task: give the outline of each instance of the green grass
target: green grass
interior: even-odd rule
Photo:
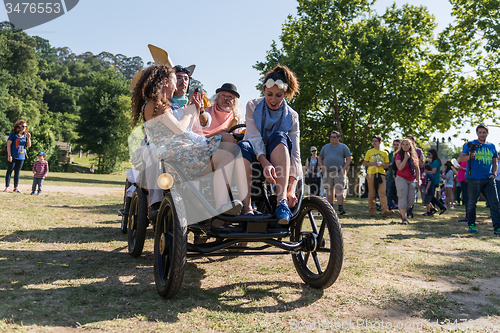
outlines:
[[[344,205],[348,215],[341,217],[344,240],[344,266],[337,282],[327,290],[316,290],[305,285],[297,274],[289,255],[189,259],[181,290],[175,299],[166,300],[158,296],[154,287],[153,266],[153,233],[149,227],[144,253],[136,260],[127,254],[127,237],[120,232],[120,222],[116,212],[121,206],[122,196],[55,195],[35,196],[0,193],[0,296],[0,331],[42,331],[78,328],[91,331],[178,332],[289,332],[291,319],[301,322],[367,320],[372,322],[405,320],[421,323],[469,318],[499,318],[500,293],[494,288],[500,267],[500,239],[494,237],[488,210],[480,202],[478,210],[478,235],[468,234],[466,224],[456,222],[463,214],[463,206],[431,218],[423,217],[424,207],[416,205],[415,217],[409,225],[400,225],[398,219],[369,218],[366,199],[347,199]],[[80,186],[123,186],[124,175],[52,174],[46,179],[54,184]],[[21,181],[31,183],[31,175],[23,172]],[[473,303],[470,297],[484,298],[484,303]],[[359,332],[372,330],[360,327]]]

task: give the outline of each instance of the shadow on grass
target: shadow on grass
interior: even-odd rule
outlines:
[[[56,177],[50,176],[50,178],[48,178],[53,185],[57,185],[57,182],[68,182],[80,184],[96,184],[105,186],[108,185],[113,185],[111,186],[120,185],[124,185],[125,183],[125,176],[123,181],[101,180],[97,179],[85,178],[72,178]],[[26,179],[32,179],[32,177],[26,177]]]
[[[84,174],[80,174],[77,178],[73,173],[68,173],[68,177],[61,176],[60,177],[61,173],[49,173],[47,180],[52,185],[58,185],[58,183],[77,183],[74,185],[79,186],[85,184],[95,184],[105,186],[109,186],[124,185],[125,181],[125,176],[123,177],[123,181],[118,181],[102,179],[94,179],[100,175],[89,174],[88,179]],[[33,179],[33,174],[28,172],[21,172],[20,177],[21,183],[31,183]],[[0,173],[0,178],[5,178],[5,171]]]
[[[88,206],[80,205],[67,205],[69,204],[61,205],[47,205],[47,207],[57,209],[73,209],[78,211],[79,212],[85,211],[91,213],[106,214],[112,212],[116,212],[118,217],[118,210],[123,207],[123,203],[116,203],[118,204],[98,205],[92,205]],[[95,222],[98,223],[102,223],[100,222]]]
[[[166,300],[158,296],[154,287],[153,258],[149,253],[136,259],[132,258],[126,253],[118,249],[114,251],[86,250],[51,251],[32,251],[4,250],[0,251],[2,262],[0,269],[0,288],[2,292],[2,301],[0,305],[0,313],[12,323],[28,325],[74,327],[89,324],[91,329],[93,324],[118,318],[124,319],[133,318],[154,322],[175,323],[181,317],[197,308],[207,309],[208,313],[200,315],[215,321],[244,316],[253,312],[275,313],[308,306],[323,297],[323,291],[312,289],[303,284],[272,280],[255,282],[237,282],[228,285],[202,289],[200,281],[206,277],[206,271],[197,264],[188,262],[182,287],[178,295],[172,300]]]
[[[45,229],[29,230],[25,231],[21,230],[17,230],[11,234],[1,237],[0,241],[5,242],[18,243],[16,242],[25,241],[50,244],[53,243],[72,243],[83,244],[99,242],[103,242],[122,241],[126,239],[126,235],[121,234],[119,228],[103,227],[96,228],[82,227],[71,227],[67,228],[55,228]],[[116,221],[102,221],[102,223],[108,223],[106,224],[116,223]]]

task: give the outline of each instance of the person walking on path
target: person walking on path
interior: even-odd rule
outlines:
[[[391,164],[389,163],[388,152],[380,149],[382,138],[380,135],[374,135],[372,138],[373,149],[368,150],[364,159],[363,165],[368,167],[367,172],[368,192],[368,203],[370,216],[375,216],[376,208],[375,199],[377,192],[378,194],[381,205],[383,217],[393,216],[394,212],[388,209],[386,191],[385,168],[388,168]]]
[[[340,215],[347,214],[343,208],[345,175],[352,159],[352,155],[348,147],[344,144],[340,142],[340,133],[336,131],[332,131],[330,137],[330,143],[323,146],[319,155],[319,165],[324,175],[324,181],[327,185],[327,201],[333,206],[334,199],[336,196],[338,205],[338,211]],[[334,196],[334,189],[335,191],[335,197]]]
[[[498,154],[495,145],[486,141],[489,132],[487,126],[483,125],[478,125],[476,129],[477,139],[469,142],[465,145],[461,154],[457,160],[459,162],[467,162],[467,170],[465,176],[467,180],[468,196],[467,214],[469,230],[470,233],[477,233],[476,220],[476,205],[481,191],[483,191],[489,203],[495,236],[500,236],[500,211],[498,198],[495,181],[498,165]]]
[[[5,179],[5,187],[4,192],[8,192],[12,173],[14,170],[14,187],[13,192],[20,193],[22,192],[18,189],[20,171],[26,158],[26,148],[31,147],[31,135],[28,131],[27,122],[20,118],[14,125],[13,131],[10,134],[7,141],[7,169]]]

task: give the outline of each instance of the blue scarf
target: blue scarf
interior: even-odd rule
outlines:
[[[291,109],[284,98],[283,101],[279,107],[275,110],[270,110],[264,98],[256,107],[254,113],[254,120],[260,132],[263,139],[264,144],[267,144],[268,140],[272,133],[280,131],[287,133],[289,132],[293,124],[293,119]]]

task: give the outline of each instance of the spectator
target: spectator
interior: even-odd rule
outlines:
[[[332,131],[330,137],[330,143],[323,146],[319,155],[319,165],[325,176],[324,181],[327,185],[327,200],[333,207],[334,197],[334,189],[338,207],[338,211],[340,215],[345,215],[346,213],[343,207],[344,194],[343,193],[345,182],[345,173],[351,163],[352,155],[348,147],[344,144],[340,142],[340,133],[336,131]]]
[[[373,149],[368,150],[365,156],[363,165],[368,167],[367,171],[368,191],[368,203],[370,216],[375,216],[376,207],[375,203],[375,199],[377,192],[379,195],[379,199],[381,204],[382,216],[387,217],[392,216],[394,212],[388,209],[386,191],[385,169],[390,166],[388,155],[386,151],[380,149],[382,138],[380,135],[374,135],[372,138]]]
[[[418,164],[418,158],[413,143],[410,139],[406,138],[401,143],[401,147],[396,154],[395,158],[396,170],[396,184],[398,195],[399,209],[402,220],[402,224],[408,224],[408,216],[407,209],[413,206],[415,199],[415,194],[419,185],[420,171]]]
[[[396,175],[393,172],[393,168],[389,167],[386,175],[387,187],[387,198],[389,209],[397,208],[398,199],[396,186],[395,179]],[[397,139],[393,141],[393,151],[389,153],[389,161],[392,165],[394,157],[394,153],[395,153],[400,149],[400,145],[401,141]]]
[[[318,161],[317,152],[317,148],[313,146],[310,149],[311,155],[307,158],[305,167],[306,171],[305,180],[306,178],[306,184],[310,186],[310,195],[319,195],[321,182],[321,172]],[[311,181],[307,181],[308,178]]]
[[[42,191],[42,186],[45,179],[49,171],[48,161],[45,161],[46,153],[44,152],[39,152],[37,156],[38,160],[34,164],[32,169],[34,174],[33,176],[33,180],[31,196],[35,194],[36,187],[38,186],[38,190],[37,195],[40,195]]]
[[[435,187],[439,189],[440,182],[441,166],[442,164],[437,152],[436,149],[431,149],[428,151],[428,155],[431,160],[431,164],[433,175],[434,173]],[[436,206],[438,206],[440,210],[439,215],[443,214],[447,209],[438,199],[434,196],[431,203],[434,207],[432,210],[433,214],[437,212]]]
[[[5,177],[5,186],[4,193],[9,191],[10,182],[12,171],[14,171],[14,188],[12,192],[21,193],[18,187],[20,172],[26,156],[26,148],[31,146],[31,135],[28,131],[27,123],[23,119],[19,119],[14,125],[13,131],[10,134],[7,141],[7,169]]]
[[[461,187],[462,199],[462,204],[465,208],[466,214],[467,215],[458,222],[468,222],[467,216],[468,198],[468,188],[465,176],[467,162],[460,162],[458,167],[457,176],[457,182],[459,182]]]
[[[453,203],[454,205],[454,197],[453,190],[454,182],[453,184],[454,179],[456,176],[456,171],[452,166],[451,162],[447,161],[445,164],[446,169],[445,170],[445,174],[440,176],[445,180],[444,188],[445,194],[445,207],[447,207],[454,208]]]
[[[422,215],[427,216],[432,216],[433,214],[432,209],[434,208],[431,203],[432,199],[434,196],[435,190],[434,175],[432,172],[432,168],[430,164],[426,164],[425,167],[425,183],[424,198],[423,199],[425,206],[426,204],[427,212]]]
[[[467,214],[469,229],[469,233],[477,233],[476,220],[476,205],[480,194],[483,189],[489,203],[495,236],[500,236],[500,211],[497,193],[494,180],[497,173],[498,163],[498,154],[496,150],[495,145],[486,141],[489,132],[487,126],[483,125],[478,125],[476,129],[477,139],[469,142],[464,146],[462,153],[458,159],[458,162],[468,161],[466,175],[469,201],[467,207]]]

